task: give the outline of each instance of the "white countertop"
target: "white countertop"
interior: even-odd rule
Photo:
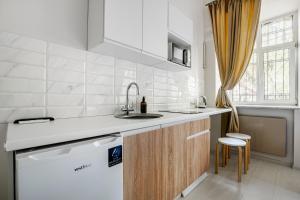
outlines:
[[[276,109],[289,110],[293,110],[300,109],[300,106],[296,105],[236,105],[237,108],[243,108],[260,109]]]
[[[211,115],[219,114],[232,111],[231,109],[209,108],[201,109],[202,113],[194,114],[162,113],[164,116],[160,118],[152,119],[118,119],[111,115],[107,116],[88,117],[64,119],[58,119],[51,122],[27,124],[9,124],[8,126],[5,147],[6,151],[11,151],[35,147],[53,144],[87,138],[113,133],[145,128],[160,125],[182,121],[186,121],[199,119],[207,117]]]

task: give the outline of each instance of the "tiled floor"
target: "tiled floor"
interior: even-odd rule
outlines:
[[[260,160],[252,159],[251,160],[250,168],[247,175],[243,175],[241,183],[237,183],[236,161],[232,159],[226,168],[219,168],[219,174],[215,176],[213,168],[211,172],[204,182],[203,182],[196,188],[183,200],[300,200],[300,170],[291,169],[291,168]]]

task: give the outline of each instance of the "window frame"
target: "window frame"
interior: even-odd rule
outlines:
[[[257,54],[257,63],[256,78],[257,76],[256,85],[256,101],[252,102],[240,101],[232,101],[238,105],[297,105],[298,101],[298,41],[298,11],[291,12],[281,15],[265,20],[261,21],[259,24],[256,41],[256,48],[252,52]],[[290,64],[289,66],[290,70],[289,74],[289,78],[290,100],[268,100],[264,99],[265,87],[265,83],[264,60],[264,53],[271,51],[275,51],[281,49],[290,49]],[[266,24],[288,16],[293,16],[293,41],[287,43],[274,45],[270,46],[262,47],[262,26]],[[232,91],[230,94],[232,100],[233,100]]]

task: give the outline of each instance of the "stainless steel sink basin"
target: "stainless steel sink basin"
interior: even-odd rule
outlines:
[[[159,114],[149,113],[130,113],[129,115],[125,114],[121,114],[115,115],[116,118],[125,119],[148,119],[159,118],[163,116],[164,115]]]

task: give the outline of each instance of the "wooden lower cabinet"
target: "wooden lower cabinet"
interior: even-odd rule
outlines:
[[[163,200],[173,200],[177,196],[187,187],[186,164],[187,159],[186,155],[187,141],[187,135],[190,130],[190,123],[185,123],[183,124],[175,125],[166,127],[162,129],[163,133],[162,161],[163,165],[162,172],[163,180]]]
[[[123,165],[124,167],[123,171],[124,181],[124,200],[162,200],[162,133],[162,128],[157,130],[145,132],[130,136],[124,137],[124,151],[123,149],[124,157]]]
[[[201,120],[168,126],[161,129],[143,132],[130,136],[124,137],[123,152],[123,156],[124,200],[172,200],[176,197],[206,171],[209,169],[210,151],[210,143],[209,122],[206,118],[205,121]]]
[[[187,143],[187,185],[188,185],[192,184],[195,180],[205,173],[209,168],[210,156],[210,133],[208,130],[206,133],[200,134],[196,134],[189,137],[188,136]]]

